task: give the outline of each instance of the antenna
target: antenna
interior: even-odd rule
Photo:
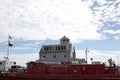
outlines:
[[[76,60],[76,56],[75,47],[73,47],[73,60],[75,61]]]

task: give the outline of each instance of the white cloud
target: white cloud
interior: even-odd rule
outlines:
[[[114,36],[113,38],[116,40],[120,40],[120,36]]]
[[[0,27],[0,34],[1,39],[0,42],[4,41],[7,39],[7,35],[10,34],[16,38],[18,39],[31,40],[44,40],[48,39],[57,40],[61,38],[61,37],[65,35],[69,37],[70,38],[72,42],[78,42],[82,40],[96,40],[105,39],[105,36],[98,31],[102,29],[103,29],[104,26],[106,30],[107,27],[114,27],[115,24],[112,24],[113,21],[114,22],[119,23],[120,19],[119,18],[119,11],[120,11],[119,1],[115,1],[97,0],[82,0],[84,1],[78,0],[53,0],[24,0],[26,1],[22,0],[0,0],[0,10],[1,8],[0,15],[0,25],[3,27]],[[108,24],[108,26],[105,25]],[[111,22],[111,23],[107,23],[110,22]]]
[[[80,41],[85,39],[89,40],[90,39],[100,39],[104,38],[102,37],[103,35],[98,33],[97,30],[99,30],[99,26],[95,24],[92,24],[93,20],[94,20],[93,17],[91,9],[89,8],[87,4],[79,0],[73,1],[75,0],[43,0],[45,1],[39,0],[25,0],[27,1],[21,0],[23,1],[18,0],[14,0],[8,1],[10,0],[0,1],[0,7],[1,11],[0,12],[0,18],[1,22],[0,23],[2,27],[0,27],[0,35],[1,33],[0,37],[2,41],[4,39],[8,36],[6,35],[10,34],[19,39],[30,40],[41,40],[50,39],[54,40],[59,39],[63,36],[65,35],[69,37],[73,43],[74,42]],[[4,37],[5,35],[6,37]]]
[[[120,34],[120,30],[104,30],[103,32],[105,33],[114,34]]]
[[[89,4],[89,5],[92,10],[94,18],[93,17],[94,21],[92,21],[96,24],[98,25],[96,26],[100,26],[100,29],[101,31],[104,30],[111,28],[113,28],[117,26],[119,26],[120,22],[119,24],[120,20],[120,17],[119,19],[120,15],[119,13],[120,11],[120,4],[119,6],[120,2],[119,0],[86,0],[86,3],[88,3],[88,2],[92,4]]]

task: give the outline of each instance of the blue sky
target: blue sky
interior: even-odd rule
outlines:
[[[0,0],[0,53],[0,60],[3,60],[3,57],[6,56],[7,44],[8,35],[11,35],[13,39],[12,40],[13,47],[10,56],[10,60],[14,60],[19,64],[24,66],[27,61],[36,60],[39,58],[38,55],[40,49],[43,44],[57,44],[59,43],[59,39],[63,37],[64,35],[70,38],[71,42],[76,49],[78,59],[79,58],[85,58],[84,50],[87,48],[90,50],[88,57],[89,58],[93,57],[94,60],[98,60],[105,61],[109,58],[111,58],[119,64],[120,46],[120,1],[118,0]]]

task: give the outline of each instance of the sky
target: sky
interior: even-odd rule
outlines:
[[[118,65],[120,62],[120,10],[120,1],[118,0],[0,0],[0,61],[1,59],[2,61],[7,54],[7,50],[8,36],[9,34],[12,38],[11,42],[13,45],[11,48],[9,56],[11,61],[15,61],[20,65],[26,65],[24,64],[30,61],[34,61],[39,59],[39,54],[38,54],[42,45],[49,44],[59,44],[59,39],[60,39],[64,36],[68,37],[75,48],[76,50],[77,58],[85,58],[85,50],[87,47],[90,52],[88,54],[88,59],[90,63],[90,58],[93,58],[94,61],[102,61],[104,62],[108,60],[106,59],[112,58]]]

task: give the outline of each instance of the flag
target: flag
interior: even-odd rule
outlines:
[[[12,47],[13,45],[9,40],[8,42],[8,46]]]
[[[12,37],[9,35],[8,38],[8,46],[12,47],[13,45],[11,42]]]
[[[9,34],[9,39],[13,39],[12,38]]]

